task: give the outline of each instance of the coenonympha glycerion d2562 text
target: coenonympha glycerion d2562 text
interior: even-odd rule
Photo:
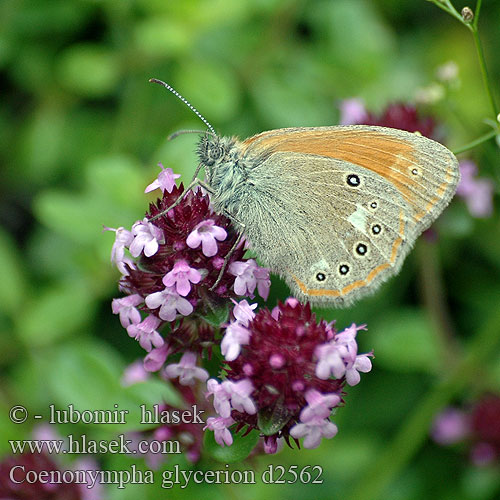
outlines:
[[[198,148],[199,164],[196,175],[202,167],[206,175],[206,183],[196,179],[189,185],[202,184],[210,193],[214,210],[233,219],[260,259],[275,273],[282,276],[298,299],[320,305],[344,306],[377,289],[381,283],[397,273],[418,236],[438,217],[454,195],[459,178],[458,161],[444,145],[420,135],[396,129],[365,125],[288,128],[266,131],[242,141],[234,137],[220,137],[206,120],[181,96],[167,84],[158,80],[151,80],[166,87],[188,104],[211,130],[202,133]]]

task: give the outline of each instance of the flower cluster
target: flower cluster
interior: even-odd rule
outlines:
[[[493,214],[493,194],[494,188],[493,183],[490,179],[484,178],[477,178],[478,169],[476,164],[469,160],[464,160],[460,162],[460,169],[461,179],[457,189],[457,194],[464,199],[471,215],[478,218],[487,217]]]
[[[30,453],[26,453],[21,455],[8,457],[0,463],[0,498],[4,499],[49,500],[83,500],[82,491],[77,484],[69,482],[64,482],[61,484],[46,482],[46,479],[35,480],[36,477],[45,471],[50,474],[60,470],[57,464],[47,455],[43,453],[38,454]],[[28,473],[32,479],[29,482],[25,480]],[[18,473],[11,476],[11,470]]]
[[[178,443],[187,460],[192,463],[196,463],[201,458],[203,439],[203,425],[197,421],[197,415],[207,413],[209,408],[201,394],[202,384],[194,386],[187,386],[175,381],[171,384],[177,390],[179,398],[182,402],[182,407],[173,406],[165,403],[157,404],[155,411],[160,417],[167,416],[160,425],[147,432],[134,432],[126,435],[132,441],[131,448],[137,450],[140,455],[143,448],[149,450],[142,454],[148,467],[154,469],[158,468],[167,457],[161,453],[155,453],[143,445],[135,446],[141,441]]]
[[[148,213],[129,230],[122,228],[114,229],[116,236],[111,258],[122,274],[118,287],[127,296],[113,300],[112,308],[130,337],[135,338],[146,352],[142,365],[135,363],[124,374],[123,383],[129,385],[146,379],[153,372],[170,381],[177,389],[186,409],[195,404],[208,413],[208,398],[212,397],[216,415],[208,418],[204,427],[198,423],[166,424],[139,436],[143,439],[176,440],[182,443],[188,459],[194,462],[200,458],[203,430],[213,430],[216,442],[223,446],[232,445],[236,432],[256,429],[264,437],[263,448],[266,453],[275,453],[283,440],[289,444],[292,438],[298,444],[301,437],[305,448],[316,448],[323,438],[332,438],[338,430],[330,418],[334,409],[343,403],[345,384],[354,385],[360,381],[359,373],[371,370],[371,354],[358,355],[355,337],[359,328],[354,325],[339,333],[332,324],[317,320],[309,305],[304,306],[295,299],[289,299],[271,311],[267,309],[255,310],[257,306],[240,297],[254,298],[255,292],[267,300],[270,285],[269,270],[258,266],[255,260],[243,257],[246,250],[244,242],[236,246],[238,236],[226,217],[213,212],[207,195],[200,190],[185,193],[172,171],[162,167],[159,177],[145,190],[162,189],[162,197],[150,205]],[[234,305],[229,323],[225,323],[231,301]],[[167,412],[173,409],[163,402],[159,407]],[[218,369],[216,363],[219,350],[222,357]],[[147,458],[155,466],[154,455]],[[219,374],[221,379],[209,378]]]
[[[104,494],[101,472],[96,462],[91,457],[82,457],[69,464],[64,457],[68,445],[67,441],[54,431],[48,423],[33,428],[33,438],[39,442],[46,440],[63,442],[63,451],[56,456],[50,456],[45,451],[37,453],[27,452],[17,455],[11,455],[4,458],[0,463],[0,499],[5,500],[103,500]]]
[[[500,463],[500,395],[490,394],[480,399],[468,409],[448,408],[436,417],[432,430],[432,438],[441,445],[450,445],[463,442],[468,443],[470,460],[477,466],[481,466]]]
[[[152,203],[144,219],[136,222],[129,231],[123,228],[114,229],[116,236],[112,251],[112,260],[121,272],[120,288],[127,296],[113,300],[112,308],[130,337],[135,338],[147,353],[144,363],[148,371],[158,371],[169,357],[181,352],[184,356],[177,365],[170,365],[166,373],[167,378],[181,377],[181,383],[190,384],[195,376],[203,380],[204,374],[194,368],[198,356],[205,350],[209,352],[216,339],[216,331],[202,318],[221,307],[231,298],[242,296],[253,297],[256,289],[262,297],[267,298],[270,283],[268,270],[258,266],[253,259],[244,259],[245,248],[243,242],[230,253],[237,240],[237,235],[226,217],[213,213],[208,196],[199,191],[184,193],[182,184],[178,187],[175,180],[179,176],[161,165],[161,171],[157,179],[146,188],[146,192],[161,188],[163,197]],[[167,213],[162,213],[182,196],[182,201]],[[181,375],[193,368],[191,376]]]
[[[295,439],[304,438],[303,444],[306,449],[318,447],[322,438],[332,438],[338,430],[330,420],[331,411],[343,402],[343,388],[345,384],[354,385],[360,381],[359,372],[368,372],[371,368],[370,354],[358,355],[355,337],[358,330],[364,328],[354,325],[341,332],[336,332],[334,326],[323,321],[318,322],[309,305],[302,305],[295,299],[288,299],[284,304],[280,303],[272,310],[260,309],[256,314],[246,300],[236,304],[233,312],[234,320],[228,325],[221,345],[227,364],[223,382],[212,379],[207,381],[208,395],[213,397],[214,408],[219,416],[208,420],[207,427],[215,432],[215,440],[222,446],[232,444],[232,435],[227,428],[236,423],[236,431],[258,429],[265,437],[265,449],[269,454],[276,451],[279,438],[284,438],[289,445],[290,436]]]
[[[410,104],[396,103],[391,104],[379,115],[367,111],[362,100],[358,98],[352,98],[343,101],[340,105],[340,124],[347,125],[361,124],[366,125],[380,126],[405,130],[411,132],[418,132],[427,137],[437,140],[439,140],[439,135],[438,130],[434,121],[431,117],[422,117],[415,106]]]

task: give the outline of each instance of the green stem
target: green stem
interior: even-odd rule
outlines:
[[[474,11],[474,14],[473,27],[476,31],[477,29],[477,28],[480,12],[482,0],[477,0],[476,7]]]
[[[491,107],[495,118],[496,118],[498,114],[498,110],[493,94],[487,70],[484,54],[479,36],[479,33],[476,26],[474,24],[472,31],[473,36],[479,61],[480,68],[483,80],[484,85],[486,89],[490,102]]]
[[[478,145],[483,143],[494,137],[500,133],[498,130],[493,130],[483,135],[471,142],[453,151],[454,154],[457,155],[464,152],[469,150],[472,149]]]
[[[367,472],[366,476],[357,482],[358,486],[349,494],[343,497],[348,500],[375,500],[381,497],[386,489],[425,442],[428,438],[430,426],[436,414],[469,385],[475,383],[474,379],[480,369],[488,358],[496,353],[500,347],[500,317],[497,313],[493,312],[474,338],[470,342],[466,354],[445,379],[437,383],[434,389],[413,411],[411,415],[401,427],[388,447],[379,455]],[[499,303],[491,311],[497,311],[500,307]]]
[[[437,6],[457,19],[462,23],[465,24],[463,19],[461,15],[458,13],[449,0],[443,0],[445,1],[437,0],[429,0]]]
[[[421,238],[417,246],[417,255],[419,262],[419,271],[422,297],[425,308],[434,326],[439,347],[439,354],[442,360],[442,370],[449,370],[455,366],[459,360],[461,355],[460,346],[457,341],[452,319],[446,302],[446,298],[442,281],[442,273],[437,248],[434,242],[428,242],[425,238]]]

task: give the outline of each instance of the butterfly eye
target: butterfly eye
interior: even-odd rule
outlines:
[[[356,174],[351,174],[347,175],[346,181],[348,185],[353,187],[357,187],[359,186],[361,182],[360,177]]]
[[[214,138],[206,136],[203,136],[198,146],[198,154],[202,163],[207,166],[212,166],[217,160],[223,156],[224,152],[224,148],[220,144],[218,138]]]
[[[211,160],[215,162],[217,160],[221,157],[223,153],[223,149],[217,144],[212,144],[208,151],[208,156],[209,156]]]
[[[325,281],[326,279],[326,275],[323,273],[320,272],[316,274],[316,280],[320,282]]]
[[[341,264],[339,267],[339,273],[342,275],[346,275],[348,274],[350,269],[348,265],[346,264]]]

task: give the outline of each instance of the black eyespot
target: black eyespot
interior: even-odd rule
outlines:
[[[414,176],[418,175],[418,169],[414,168],[414,170],[413,168],[411,172]]]
[[[363,256],[367,254],[368,249],[367,245],[363,243],[358,243],[356,247],[356,253],[359,255]]]
[[[371,207],[374,211],[378,206],[378,203],[376,201],[372,201],[370,204],[370,209]]]
[[[359,176],[355,174],[349,174],[347,177],[347,184],[353,187],[355,187],[359,186],[361,182]]]
[[[348,274],[349,270],[349,266],[345,264],[341,264],[339,267],[339,272],[341,275],[345,275]]]
[[[379,234],[380,234],[381,230],[382,230],[380,225],[378,224],[374,224],[372,227],[372,233],[376,235]]]
[[[326,280],[326,275],[324,273],[318,272],[320,273],[317,273],[316,277],[317,281],[319,281],[321,282]]]

